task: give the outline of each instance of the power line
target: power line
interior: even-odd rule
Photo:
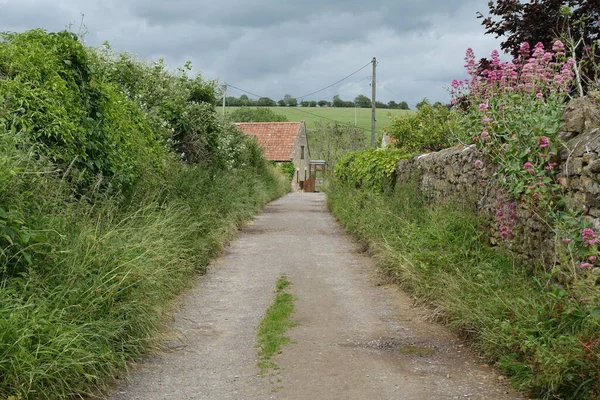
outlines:
[[[337,81],[336,82],[321,89],[301,96],[297,96],[296,98],[302,98],[310,96],[321,92],[329,88],[338,84],[356,74],[372,64],[372,61],[371,61],[356,71],[345,77]]]
[[[253,93],[239,88],[230,84],[228,84],[228,86],[238,90],[239,91],[243,92],[247,94],[249,94],[260,99],[260,98],[264,97]]]
[[[297,107],[286,107],[285,109],[287,110],[299,112],[319,118],[327,120],[359,129],[366,132],[370,132],[364,128],[357,126],[352,125],[348,123],[323,116],[303,110]],[[233,88],[237,91],[249,94],[257,98],[264,97],[237,87],[228,83],[228,87]]]
[[[314,113],[309,112],[301,109],[297,107],[288,107],[285,109],[291,109],[319,118],[327,120],[351,127],[356,128],[368,133],[370,130],[341,121],[337,120]]]
[[[372,76],[371,75],[367,75],[355,81],[349,82],[346,85],[348,86],[357,85],[368,79],[370,80]],[[332,97],[339,96],[340,94],[340,92],[336,92],[338,93],[333,93]],[[369,85],[370,87],[370,82]]]
[[[243,95],[244,93],[238,90],[234,89],[231,89],[233,88],[229,85],[228,84],[228,89],[229,89],[233,92],[235,92],[240,95]]]
[[[380,85],[380,87],[384,89],[398,97],[401,100],[406,102],[406,100],[400,95],[396,93],[390,89],[383,85]]]

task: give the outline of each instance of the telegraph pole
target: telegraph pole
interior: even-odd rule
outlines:
[[[371,82],[372,90],[372,110],[371,131],[371,148],[376,146],[375,142],[376,122],[376,70],[377,62],[375,57],[373,57],[372,64],[373,71],[372,74],[372,84]]]
[[[228,84],[224,83],[223,88],[223,99],[222,110],[223,116],[225,115],[226,101],[227,89],[227,85]]]

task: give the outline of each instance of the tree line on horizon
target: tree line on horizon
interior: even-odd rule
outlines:
[[[331,101],[325,100],[300,101],[288,94],[277,102],[269,97],[261,97],[257,100],[253,100],[244,94],[238,98],[231,96],[226,97],[226,104],[233,107],[247,106],[248,107],[316,107],[361,108],[371,108],[372,104],[371,99],[364,95],[357,95],[353,101],[348,101],[341,99],[339,95],[335,95]],[[376,101],[376,107],[382,109],[391,109],[410,110],[409,104],[405,101],[397,102],[392,100],[387,103]]]

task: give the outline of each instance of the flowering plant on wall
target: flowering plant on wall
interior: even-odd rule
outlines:
[[[454,80],[451,85],[452,102],[459,111],[459,130],[475,135],[465,140],[471,140],[488,155],[488,161],[494,165],[494,178],[500,186],[499,190],[510,197],[501,201],[495,214],[502,239],[511,240],[514,235],[513,227],[516,216],[513,202],[517,199],[557,233],[558,248],[562,250],[561,265],[576,265],[575,273],[594,267],[599,260],[597,244],[598,236],[577,213],[567,208],[560,180],[556,178],[558,163],[557,156],[559,145],[557,138],[561,114],[575,80],[574,60],[566,56],[564,43],[556,41],[550,50],[539,43],[532,48],[527,42],[521,46],[518,58],[509,62],[501,61],[498,51],[493,51],[487,68],[481,70],[472,49],[466,50],[465,65],[470,78],[462,81]],[[484,168],[484,160],[475,160],[475,168]]]

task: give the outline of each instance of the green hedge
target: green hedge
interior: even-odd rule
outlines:
[[[85,48],[71,32],[47,33],[41,29],[18,34],[2,34],[0,44],[0,122],[10,133],[25,132],[34,140],[45,145],[46,152],[54,162],[66,169],[68,165],[80,172],[85,183],[93,184],[100,174],[104,178],[112,178],[113,184],[130,185],[148,169],[160,169],[166,154],[163,140],[158,140],[147,121],[143,111],[134,105],[112,82],[104,80],[97,74]]]
[[[36,30],[18,34],[3,34],[0,43],[0,399],[62,399],[87,396],[105,388],[108,382],[126,369],[126,364],[140,357],[157,339],[157,333],[167,318],[171,301],[193,281],[193,275],[201,273],[239,226],[249,219],[267,202],[289,191],[289,181],[266,161],[257,142],[240,133],[233,125],[220,118],[214,108],[214,86],[200,77],[188,77],[189,67],[171,74],[163,64],[153,65],[129,55],[118,56],[104,50],[85,48],[72,33]]]
[[[410,155],[402,150],[380,149],[372,149],[348,153],[338,162],[335,168],[335,177],[341,182],[352,185],[357,188],[361,187],[374,189],[382,191],[387,190],[394,187],[396,166],[399,161],[410,157]]]

